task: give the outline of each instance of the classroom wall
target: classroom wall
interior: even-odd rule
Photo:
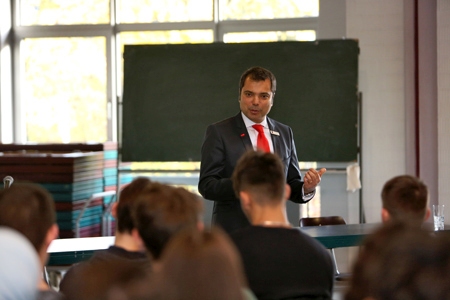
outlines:
[[[423,1],[417,1],[418,13],[418,28],[417,32],[418,42],[418,84],[417,88],[418,104],[418,137],[419,141],[418,145],[418,176],[421,177],[428,186],[430,194],[430,203],[434,204],[438,202],[438,147],[437,124],[437,37],[436,23],[437,7],[436,0]]]
[[[347,12],[346,19],[347,37],[359,39],[360,50],[359,71],[359,89],[362,93],[362,196],[367,222],[379,222],[381,205],[380,192],[384,183],[387,179],[396,175],[405,173],[406,167],[406,125],[404,79],[404,46],[403,1],[379,0],[376,4],[371,0],[346,0]]]
[[[450,187],[448,183],[450,176],[450,136],[448,132],[450,125],[450,86],[450,2],[446,0],[417,0],[419,11],[418,24],[419,40],[418,51],[419,71],[418,76],[419,90],[415,90],[414,23],[414,0],[395,1],[385,0],[377,1],[376,6],[372,0],[346,0],[346,23],[347,37],[359,39],[361,51],[359,65],[359,88],[363,95],[362,130],[362,181],[363,191],[362,196],[365,208],[366,222],[379,222],[381,209],[380,192],[385,181],[394,176],[405,173],[420,176],[430,188],[430,203],[441,203],[450,205]],[[419,102],[418,123],[416,123],[415,106],[416,92]],[[416,135],[416,124],[418,128],[418,135]],[[416,138],[419,144],[416,148]]]

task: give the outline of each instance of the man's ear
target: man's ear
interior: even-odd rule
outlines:
[[[388,211],[384,208],[382,208],[381,212],[381,216],[382,222],[386,222],[390,220],[390,215]]]
[[[116,220],[117,218],[117,209],[118,203],[117,201],[113,203],[111,207],[111,214]]]

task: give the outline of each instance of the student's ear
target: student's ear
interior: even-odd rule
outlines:
[[[117,201],[113,203],[111,207],[111,214],[116,220],[117,218],[117,209],[118,203]]]
[[[249,193],[245,191],[240,191],[239,195],[240,197],[241,206],[244,212],[248,212],[251,210],[252,204],[251,198]]]
[[[390,215],[388,211],[384,208],[382,208],[381,212],[381,216],[382,222],[386,222],[390,220]]]
[[[284,199],[287,200],[288,200],[291,194],[291,187],[287,184],[285,184],[285,188]]]
[[[197,229],[200,231],[204,231],[205,226],[203,221],[199,220],[197,223]]]
[[[131,235],[136,244],[140,250],[144,251],[146,250],[144,242],[139,233],[137,228],[133,228],[131,231]]]
[[[45,248],[47,249],[51,243],[54,239],[58,238],[59,232],[59,228],[57,224],[56,223],[52,225],[47,232],[46,238],[45,241]]]
[[[424,222],[428,220],[431,214],[431,211],[429,207],[428,206],[425,214]]]

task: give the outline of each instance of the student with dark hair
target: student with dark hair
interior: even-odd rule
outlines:
[[[383,223],[392,220],[400,221],[404,220],[409,222],[413,222],[420,226],[425,221],[429,218],[430,214],[429,203],[429,196],[427,186],[419,178],[408,175],[403,175],[394,177],[386,182],[383,187],[381,194],[382,202],[382,210],[381,214]]]
[[[204,226],[202,218],[203,210],[203,204],[200,197],[180,187],[175,187],[155,182],[145,188],[139,196],[133,209],[133,216],[137,229],[138,236],[151,256],[154,262],[159,259],[164,248],[172,236],[182,230],[189,229],[195,229],[202,230]]]
[[[133,237],[133,231],[137,230],[134,222],[132,218],[132,210],[139,196],[151,183],[150,179],[143,177],[137,177],[121,191],[118,201],[113,204],[112,209],[112,214],[116,219],[116,228],[114,245],[105,250],[96,252],[90,259],[72,266],[64,276],[60,284],[60,291],[68,296],[73,295],[79,292],[80,287],[86,284],[84,281],[88,280],[87,275],[97,268],[114,268],[114,266],[109,267],[108,264],[114,264],[118,261],[124,261],[124,264],[136,265],[142,268],[150,269],[150,260],[145,251],[145,249],[140,242]],[[105,273],[98,276],[105,276],[105,281],[110,275]]]
[[[417,227],[415,223],[394,221],[387,222],[365,240],[362,245],[361,249],[352,269],[352,278],[348,289],[345,295],[345,300],[401,300],[405,299],[412,300],[435,300],[450,299],[450,241],[448,235],[432,235],[427,231]]]
[[[241,255],[250,288],[259,299],[331,299],[334,280],[334,271],[330,253],[315,239],[292,227],[287,218],[286,211],[286,202],[290,193],[290,186],[286,184],[284,167],[279,157],[271,153],[257,152],[250,150],[241,157],[237,164],[232,177],[233,185],[236,195],[240,198],[242,209],[249,219],[251,226],[233,232],[231,236]]]
[[[243,291],[247,284],[244,274],[241,260],[237,251],[228,236],[219,229],[214,229],[210,232],[191,230],[183,231],[172,238],[163,253],[159,272],[155,273],[151,285],[151,299],[178,300],[186,299],[207,300],[211,299],[218,300],[234,300],[245,299]]]
[[[5,226],[14,229],[22,234],[31,242],[39,257],[43,275],[48,258],[47,249],[52,241],[58,237],[59,229],[56,220],[56,213],[53,199],[50,193],[42,187],[36,184],[16,182],[7,189],[3,189],[0,193],[0,226]],[[42,276],[39,281],[37,288],[39,290],[38,299],[63,299],[63,295],[52,289],[47,283]]]

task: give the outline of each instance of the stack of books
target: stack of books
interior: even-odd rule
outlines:
[[[15,182],[22,181],[29,181],[40,184],[51,193],[55,202],[55,206],[60,233],[60,238],[101,236],[104,231],[105,223],[109,228],[109,232],[113,235],[115,227],[115,220],[108,214],[110,205],[116,200],[115,192],[118,185],[117,162],[118,152],[116,143],[109,142],[102,144],[38,144],[34,145],[6,144],[0,144],[0,178],[7,176],[12,176]],[[119,188],[131,181],[133,176],[129,175],[121,178]],[[101,192],[111,191],[108,196],[101,196]]]

